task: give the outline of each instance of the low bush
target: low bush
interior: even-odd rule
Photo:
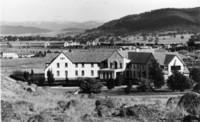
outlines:
[[[183,91],[186,89],[187,89],[191,88],[192,84],[192,81],[188,78],[179,72],[178,71],[174,71],[172,75],[168,78],[167,83],[168,88],[172,90],[176,90]]]
[[[114,79],[110,79],[106,81],[106,85],[109,90],[113,89],[114,87],[115,89],[115,80]]]
[[[153,90],[153,86],[151,81],[147,79],[143,78],[142,77],[139,81],[139,85],[137,86],[137,90],[142,91],[142,92],[149,91]]]
[[[103,86],[102,84],[95,79],[85,79],[83,80],[82,80],[80,84],[80,88],[83,93],[100,93]]]

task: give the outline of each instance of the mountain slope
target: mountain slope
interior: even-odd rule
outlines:
[[[33,27],[29,27],[17,26],[10,26],[4,25],[2,26],[1,27],[1,32],[0,33],[3,34],[20,34],[35,33],[43,33],[52,32],[50,30],[38,28]]]
[[[196,7],[198,8],[182,9],[175,9],[171,8],[155,10],[148,12],[143,13],[134,15],[129,15],[116,20],[111,21],[97,28],[92,30],[88,30],[87,32],[92,32],[97,31],[109,33],[120,33],[120,34],[132,32],[142,31],[148,31],[177,30],[185,30],[189,31],[190,30],[199,29],[200,25],[200,7]]]

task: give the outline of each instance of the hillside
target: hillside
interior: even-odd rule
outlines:
[[[43,29],[34,27],[30,27],[16,26],[10,26],[5,25],[1,26],[1,34],[20,34],[35,33],[44,33],[51,32],[51,31],[47,29]]]
[[[138,32],[143,32],[162,31],[169,31],[173,30],[180,31],[200,31],[200,7],[196,7],[198,8],[181,9],[177,9],[171,8],[154,10],[152,11],[139,14],[131,15],[126,16],[119,19],[108,22],[101,26],[97,28],[92,30],[88,30],[87,32],[91,33],[97,32],[102,34],[102,35],[110,33],[119,34],[117,35],[124,34]]]

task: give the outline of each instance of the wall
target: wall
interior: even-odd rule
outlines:
[[[154,57],[152,56],[154,55],[151,55],[146,63],[147,64],[138,64],[130,63],[130,68],[127,68],[126,71],[127,71],[125,75],[127,78],[127,73],[129,73],[128,76],[130,78],[140,77],[139,73],[140,75],[140,71],[141,73],[145,72],[146,75],[144,76],[147,78],[149,78],[149,72],[150,66],[151,66],[153,61],[155,61]],[[143,73],[142,76],[143,77],[144,77]]]
[[[81,63],[78,63],[78,67],[75,66],[75,63],[73,63],[62,53],[48,66],[47,67],[45,70],[45,79],[47,79],[47,71],[50,70],[53,72],[54,76],[55,79],[58,80],[62,80],[66,78],[65,71],[68,71],[68,78],[70,79],[74,79],[80,77],[87,77],[94,78],[98,77],[98,73],[99,67],[98,65],[94,63],[94,67],[91,67],[91,63],[84,64],[84,66],[83,68]],[[92,77],[91,74],[92,69],[94,71],[94,75]],[[78,72],[78,76],[75,75],[75,71],[77,70]],[[61,72],[60,73],[59,77],[58,75],[57,77],[57,71]],[[65,63],[68,63],[68,67],[65,67]],[[57,64],[58,62],[60,66],[58,69]],[[82,71],[84,71],[84,76],[82,76]]]
[[[182,73],[184,71],[184,67],[183,63],[179,60],[179,57],[178,59],[176,55],[168,65],[168,76],[171,76],[172,74],[171,66],[175,66],[173,65],[178,66],[178,65],[182,67],[181,68],[179,71]]]

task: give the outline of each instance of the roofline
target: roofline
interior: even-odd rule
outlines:
[[[152,55],[155,60],[156,60],[153,55],[152,53],[148,52],[139,52],[140,53],[150,53],[149,57],[148,58],[145,63],[134,63],[137,64],[147,64],[148,61],[151,56]],[[135,52],[135,53],[139,53],[137,52]],[[129,58],[129,60],[130,60],[130,59]],[[131,64],[131,61],[130,62]]]
[[[112,55],[108,56],[108,58],[106,60],[112,56],[114,52],[116,52],[121,56],[119,57],[124,58],[116,49],[110,54]]]
[[[45,68],[45,70],[52,64],[55,59],[57,59],[57,57],[61,55],[62,54],[63,54],[72,62],[62,51],[61,53],[60,53],[53,59],[52,60],[49,64],[48,62],[49,65]],[[46,62],[46,64],[47,64],[47,63]]]

